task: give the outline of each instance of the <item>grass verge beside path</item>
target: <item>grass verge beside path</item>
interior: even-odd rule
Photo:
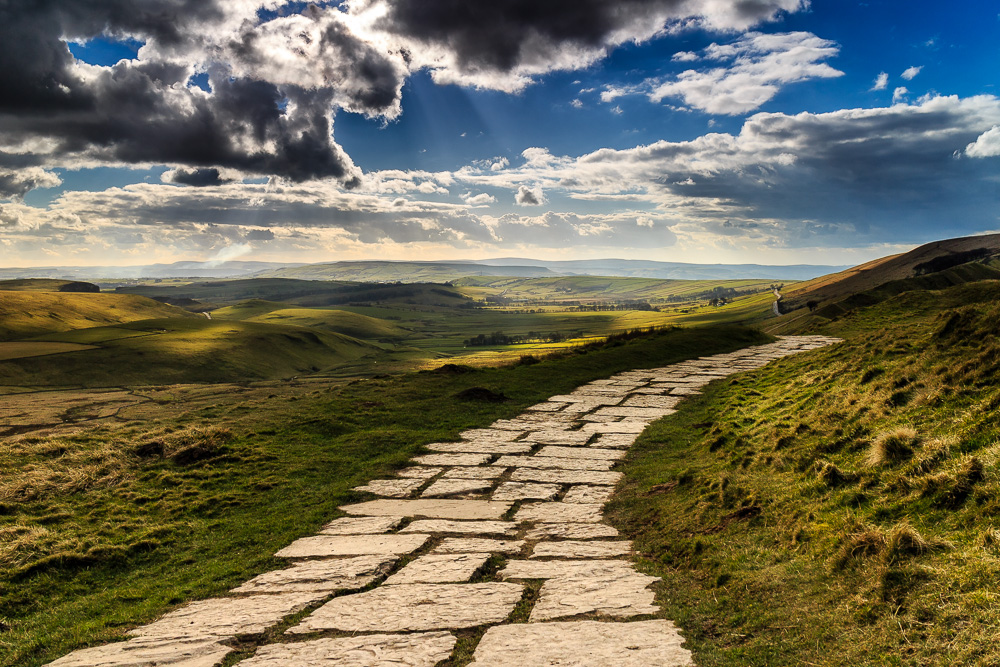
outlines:
[[[644,571],[664,578],[656,595],[666,617],[677,620],[700,667],[744,665],[1000,665],[1000,595],[996,594],[1000,570],[1000,424],[995,417],[1000,406],[1000,283],[988,282],[940,291],[904,294],[831,323],[818,332],[850,337],[844,344],[779,360],[758,371],[715,382],[700,396],[681,404],[677,413],[650,426],[629,453],[623,486],[608,508],[613,523],[634,540]]]
[[[455,438],[459,431],[518,414],[527,406],[588,381],[628,369],[660,366],[696,356],[720,353],[769,340],[761,332],[733,326],[698,329],[675,329],[535,363],[502,368],[420,372],[321,388],[303,397],[281,394],[257,403],[230,402],[185,411],[183,404],[167,406],[155,420],[103,426],[59,437],[11,436],[0,444],[0,666],[35,667],[80,647],[121,639],[129,628],[147,622],[180,603],[221,594],[257,574],[282,564],[270,555],[300,536],[311,534],[336,514],[336,506],[368,497],[348,489],[391,472],[429,442]],[[455,395],[470,387],[484,387],[511,400],[498,404],[461,400]]]

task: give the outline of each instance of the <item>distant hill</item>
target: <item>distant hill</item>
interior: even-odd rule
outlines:
[[[492,266],[471,262],[459,262],[351,261],[305,265],[268,271],[261,276],[316,280],[330,280],[368,282],[446,282],[469,276],[497,276],[542,277],[559,275],[541,265],[531,266],[512,265],[506,266]]]
[[[49,333],[157,318],[194,318],[198,316],[176,307],[157,302],[143,296],[119,294],[104,294],[22,290],[18,291],[0,291],[0,340],[8,340]]]
[[[208,262],[190,261],[181,261],[168,264],[157,264],[134,266],[113,266],[71,267],[61,266],[39,267],[18,267],[0,268],[0,280],[10,280],[28,278],[35,278],[69,280],[80,280],[156,278],[230,278],[250,275],[281,268],[298,266],[301,264],[246,261]]]
[[[555,273],[685,280],[724,280],[747,279],[782,280],[806,280],[847,269],[847,266],[805,265],[709,264],[613,259],[549,261],[516,258],[497,258],[499,259],[477,260],[476,264],[499,267],[522,266],[544,267]]]

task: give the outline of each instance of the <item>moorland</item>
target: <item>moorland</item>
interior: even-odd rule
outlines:
[[[368,497],[350,488],[400,466],[424,445],[517,413],[538,400],[621,370],[656,366],[767,341],[773,335],[822,332],[845,341],[718,382],[643,433],[624,464],[625,477],[609,507],[614,525],[635,541],[642,570],[663,578],[656,591],[665,616],[678,622],[699,665],[900,664],[994,664],[1000,660],[993,620],[1000,610],[993,583],[1000,568],[998,445],[1000,236],[945,241],[810,281],[681,281],[583,276],[468,276],[448,282],[372,283],[281,278],[100,282],[102,293],[58,292],[59,284],[19,281],[0,286],[0,618],[0,666],[39,665],[78,647],[107,641],[185,601],[214,595],[275,565],[273,551],[334,517],[338,505]],[[486,581],[502,563],[495,559],[479,576]]]

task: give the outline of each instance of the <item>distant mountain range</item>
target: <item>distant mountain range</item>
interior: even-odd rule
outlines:
[[[0,279],[47,278],[74,280],[100,280],[133,279],[274,277],[316,280],[430,282],[441,282],[472,276],[549,277],[575,275],[590,275],[685,280],[771,279],[776,280],[806,280],[844,270],[847,266],[805,265],[707,264],[611,259],[552,261],[515,258],[497,258],[488,260],[411,262],[403,261],[350,261],[314,264],[301,264],[246,261],[208,262],[189,261],[139,266],[0,268]]]

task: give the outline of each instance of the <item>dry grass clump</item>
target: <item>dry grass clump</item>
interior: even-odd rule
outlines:
[[[951,544],[945,540],[924,538],[912,525],[904,521],[887,531],[877,526],[861,523],[856,524],[842,545],[833,563],[835,569],[844,569],[850,562],[879,556],[886,564],[893,565],[910,558],[920,556],[930,552],[953,548]]]
[[[979,536],[978,545],[985,549],[997,549],[1000,545],[1000,530],[993,528],[988,528]]]
[[[894,465],[911,457],[918,442],[917,432],[912,427],[901,427],[881,434],[874,440],[869,450],[868,459],[869,465],[874,466]]]
[[[929,473],[949,457],[954,440],[952,439],[935,439],[924,444],[918,459],[909,471],[910,475],[919,475]]]
[[[831,487],[835,487],[858,480],[857,479],[857,474],[845,472],[833,463],[827,462],[821,462],[817,465],[818,469],[817,477]]]

